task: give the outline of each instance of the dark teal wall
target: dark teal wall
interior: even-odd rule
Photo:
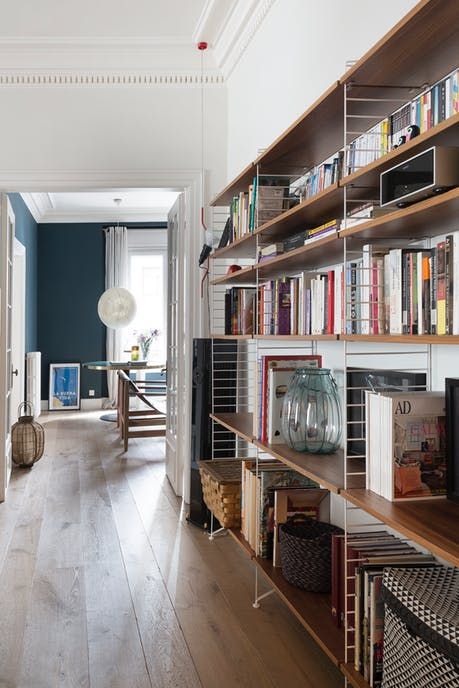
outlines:
[[[38,273],[37,224],[24,202],[20,194],[12,193],[9,197],[15,216],[15,232],[17,239],[26,247],[26,321],[25,350],[26,352],[38,350],[37,327],[37,308],[38,304],[37,293],[37,275]]]
[[[38,348],[42,353],[42,399],[48,399],[49,364],[63,362],[82,362],[105,359],[105,328],[97,316],[97,302],[105,287],[105,256],[104,237],[100,224],[73,224],[40,224],[38,232]],[[95,389],[95,397],[102,397],[107,395],[105,374],[81,368],[81,398],[89,397],[88,390]]]
[[[48,399],[49,375],[49,363],[80,362],[105,359],[106,329],[97,316],[97,302],[105,287],[105,242],[102,223],[75,223],[59,224],[49,223],[38,225],[38,348],[42,353],[42,399]],[[81,369],[81,398],[88,398],[90,389],[95,390],[95,398],[107,396],[106,377],[105,373]],[[165,223],[147,223],[150,228],[166,228]],[[140,225],[133,223],[128,226],[133,229]]]

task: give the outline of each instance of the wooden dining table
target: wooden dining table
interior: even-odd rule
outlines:
[[[129,360],[115,361],[100,360],[102,361],[91,361],[83,363],[82,366],[90,370],[101,371],[103,372],[124,370],[128,375],[134,371],[157,370],[166,370],[166,363],[154,363],[146,361],[133,361]],[[117,422],[117,413],[106,413],[101,416],[100,419],[106,421],[113,422]]]

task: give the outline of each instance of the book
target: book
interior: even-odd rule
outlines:
[[[267,442],[267,416],[269,392],[269,385],[268,376],[270,368],[284,368],[289,367],[293,368],[306,367],[321,367],[323,358],[319,355],[285,355],[287,354],[273,355],[269,354],[261,357],[259,385],[260,411],[258,415],[259,419],[259,426],[254,427],[254,434],[263,442]]]
[[[367,470],[367,487],[390,501],[431,498],[444,496],[446,492],[445,404],[444,393],[420,392],[385,392],[381,393],[367,392],[368,413]]]

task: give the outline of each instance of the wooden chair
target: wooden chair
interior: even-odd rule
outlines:
[[[146,382],[136,383],[123,371],[118,371],[118,425],[124,445],[124,451],[127,451],[129,438],[144,437],[165,437],[165,414],[157,408],[151,399],[160,388],[157,384]],[[147,408],[139,410],[133,410],[129,407],[132,398],[138,398]]]

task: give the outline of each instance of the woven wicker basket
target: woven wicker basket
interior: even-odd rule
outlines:
[[[241,518],[241,463],[239,459],[224,460],[199,461],[199,465],[204,502],[213,514],[224,528],[236,528],[240,526]]]
[[[283,576],[290,584],[311,592],[330,592],[331,586],[331,536],[335,533],[343,533],[341,529],[333,525],[317,521],[303,516],[295,523],[289,522],[280,526],[280,547],[282,571]]]

